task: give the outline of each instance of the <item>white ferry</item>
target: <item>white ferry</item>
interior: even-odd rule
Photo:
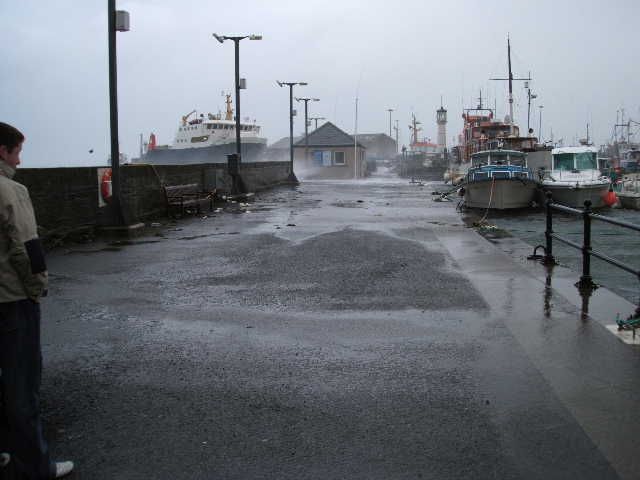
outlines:
[[[135,159],[132,163],[168,164],[227,163],[226,155],[236,152],[236,125],[231,106],[231,95],[226,95],[226,115],[209,113],[197,115],[196,109],[182,117],[172,145],[156,145],[156,136],[152,133],[146,146],[146,150],[139,159]],[[253,162],[258,160],[266,146],[267,139],[260,136],[261,127],[254,123],[240,122],[241,152],[241,162]],[[190,119],[193,114],[196,118]]]

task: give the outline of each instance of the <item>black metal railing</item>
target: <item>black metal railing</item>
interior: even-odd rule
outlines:
[[[592,289],[597,288],[593,281],[591,274],[591,255],[634,275],[640,279],[640,270],[635,269],[626,264],[599,251],[594,250],[591,245],[591,221],[596,220],[640,232],[640,226],[638,225],[593,213],[589,199],[584,202],[584,209],[577,209],[554,203],[550,192],[546,193],[546,229],[545,234],[546,246],[538,245],[534,250],[533,258],[541,258],[543,263],[547,265],[556,265],[553,255],[553,238],[582,252],[582,274],[577,286],[582,289]],[[561,236],[553,232],[552,210],[583,216],[583,241],[582,245]],[[537,248],[544,248],[545,255],[541,257],[536,255]]]

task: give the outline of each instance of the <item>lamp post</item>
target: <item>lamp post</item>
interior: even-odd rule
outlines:
[[[392,137],[392,112],[395,110],[391,108],[387,109],[387,110],[389,113],[389,136]]]
[[[262,36],[253,34],[249,35],[235,36],[223,36],[213,33],[213,35],[221,44],[226,40],[232,40],[235,45],[235,116],[236,150],[238,165],[241,161],[241,140],[240,117],[240,89],[246,89],[246,83],[245,79],[240,80],[239,73],[239,42],[247,37],[251,40],[262,40]]]
[[[116,225],[124,225],[124,220],[121,204],[120,193],[119,146],[117,94],[117,67],[116,44],[116,32],[120,31],[124,32],[129,30],[129,15],[127,11],[115,11],[115,0],[108,0],[108,45],[109,79],[110,119],[111,161],[111,170],[112,174],[111,181],[112,192],[111,201],[112,209],[115,214],[114,221]]]
[[[295,176],[293,166],[293,160],[294,156],[293,151],[293,86],[298,85],[302,86],[306,86],[308,82],[286,82],[276,81],[280,87],[289,86],[290,92],[290,110],[289,114],[290,122],[290,170],[289,181],[297,183],[297,179]]]
[[[321,99],[315,98],[310,98],[308,97],[304,98],[300,98],[296,97],[296,101],[300,102],[304,102],[305,108],[305,165],[308,161],[308,101],[318,101]]]
[[[541,128],[542,122],[542,110],[544,107],[543,105],[539,105],[539,143],[542,143],[542,126]]]
[[[317,131],[318,125],[318,120],[325,120],[325,117],[309,117],[310,122],[311,120],[315,121],[314,129],[316,129]]]
[[[399,120],[396,119],[395,121],[394,132],[395,130],[396,149],[396,154],[398,153],[398,149],[399,133],[399,128],[398,126]]]

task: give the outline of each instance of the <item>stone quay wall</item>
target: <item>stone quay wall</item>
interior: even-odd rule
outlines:
[[[25,185],[29,190],[42,236],[75,229],[88,228],[109,224],[109,209],[101,199],[100,178],[106,167],[88,167],[48,168],[18,168],[15,180]],[[163,187],[167,186],[197,183],[203,192],[216,190],[219,194],[229,193],[233,182],[225,164],[157,165],[128,165],[121,167],[121,194],[123,215],[126,223],[142,222],[167,215],[167,204]],[[260,162],[242,164],[239,171],[242,182],[249,192],[260,191],[286,182],[290,173],[289,162]]]

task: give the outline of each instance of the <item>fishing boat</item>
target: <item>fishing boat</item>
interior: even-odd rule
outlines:
[[[611,181],[598,169],[597,156],[598,151],[594,146],[585,146],[553,148],[552,153],[552,163],[550,171],[546,170],[542,172],[541,186],[542,190],[550,192],[554,202],[575,208],[582,208],[586,200],[591,201],[592,209],[607,206],[606,199]]]
[[[631,179],[626,179],[621,182],[621,189],[615,193],[622,208],[640,210],[640,180],[636,177]]]
[[[172,145],[156,145],[156,136],[152,133],[147,144],[141,147],[142,155],[131,163],[164,164],[226,163],[228,154],[236,153],[236,124],[231,103],[231,96],[226,94],[226,114],[198,114],[195,109],[182,117]],[[267,139],[259,136],[261,128],[254,122],[245,121],[240,123],[241,151],[241,162],[252,162],[258,160],[266,147]]]
[[[477,152],[471,155],[471,166],[462,185],[462,191],[464,199],[464,205],[471,208],[482,208],[502,210],[530,207],[534,200],[537,184],[532,172],[526,165],[526,153],[520,151],[496,149]]]

